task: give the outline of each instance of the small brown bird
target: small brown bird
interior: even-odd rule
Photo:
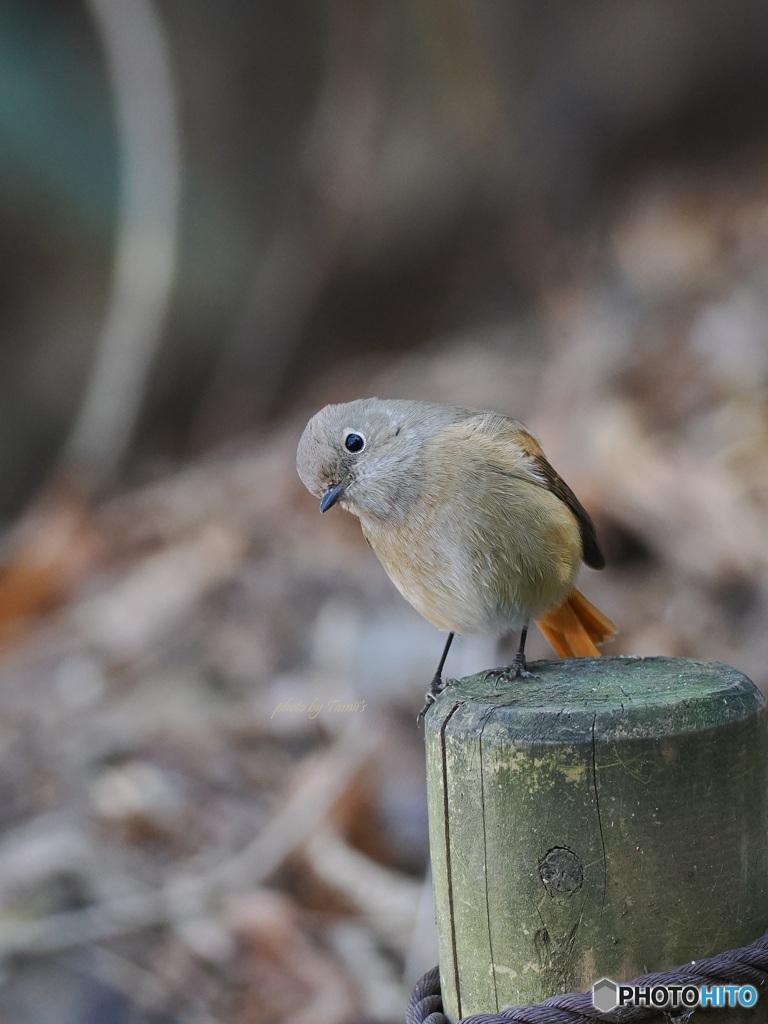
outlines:
[[[321,499],[321,513],[338,504],[359,518],[364,535],[400,592],[426,619],[449,635],[420,718],[443,687],[442,671],[454,633],[502,635],[520,628],[520,645],[509,673],[526,676],[525,643],[529,623],[532,618],[560,657],[599,656],[597,644],[616,635],[614,624],[573,587],[581,561],[598,570],[605,565],[592,520],[564,481],[549,464],[537,440],[522,424],[494,412],[414,401],[369,399],[323,407],[308,423],[298,445],[297,470],[308,490]]]

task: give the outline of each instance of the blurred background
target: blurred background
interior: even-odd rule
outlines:
[[[369,395],[428,399],[496,409],[525,421],[594,517],[609,561],[604,573],[583,572],[581,588],[619,624],[620,636],[606,653],[685,655],[731,663],[768,687],[768,8],[760,0],[603,2],[278,0],[0,0],[0,517],[0,1024],[387,1024],[400,1020],[414,979],[437,960],[428,879],[422,738],[413,721],[444,639],[399,598],[348,515],[321,516],[294,473],[295,444],[308,417],[325,403]],[[470,638],[454,646],[447,670],[455,677],[499,663],[493,644]],[[548,656],[542,637],[530,637],[531,657]]]

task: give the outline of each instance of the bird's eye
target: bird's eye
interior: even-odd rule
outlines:
[[[364,448],[366,443],[365,439],[361,434],[354,432],[349,432],[344,439],[344,445],[348,451],[354,454],[361,452]]]

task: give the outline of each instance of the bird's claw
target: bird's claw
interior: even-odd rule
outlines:
[[[485,678],[512,679],[533,679],[538,678],[528,670],[526,660],[524,656],[516,655],[515,659],[510,665],[486,671]]]
[[[436,698],[453,680],[444,680],[437,674],[433,677],[428,690],[425,694],[425,703],[417,717],[417,726],[421,724],[428,710],[435,702]]]

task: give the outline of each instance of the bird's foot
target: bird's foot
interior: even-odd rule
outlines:
[[[443,680],[439,674],[435,674],[431,681],[428,691],[425,694],[425,703],[417,717],[417,725],[420,725],[430,707],[435,703],[436,698],[453,680]]]
[[[528,670],[525,655],[518,652],[510,665],[491,670],[486,673],[486,678],[507,679],[533,679],[538,678]]]

